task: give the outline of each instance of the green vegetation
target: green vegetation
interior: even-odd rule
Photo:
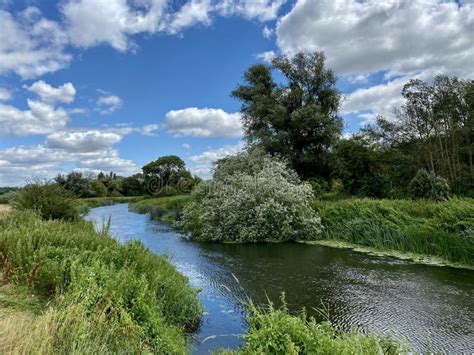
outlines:
[[[239,86],[231,94],[242,103],[241,112],[245,138],[252,147],[258,146],[271,155],[285,158],[294,170],[304,179],[320,177],[325,179],[330,177],[328,162],[331,148],[338,140],[342,132],[343,122],[338,113],[341,95],[336,86],[336,74],[325,66],[325,55],[321,51],[309,54],[299,53],[292,57],[275,57],[270,66],[259,64],[251,66],[244,74],[244,84]],[[273,77],[273,71],[277,71],[284,79],[285,84],[278,84]]]
[[[11,203],[18,210],[33,210],[39,214],[44,219],[53,219],[76,220],[79,218],[79,210],[73,200],[73,196],[62,187],[60,185],[47,182],[38,182],[28,184],[23,188],[16,192],[15,196]]]
[[[318,238],[335,240],[374,248],[380,250],[394,250],[404,252],[421,254],[439,257],[449,262],[474,265],[474,200],[454,198],[444,202],[436,203],[431,201],[353,199],[349,199],[337,201],[316,201],[313,205],[321,217],[324,228],[322,235]]]
[[[146,249],[138,241],[122,245],[107,235],[106,229],[97,234],[91,223],[82,221],[68,222],[55,220],[43,221],[32,211],[6,213],[0,216],[0,264],[4,280],[12,284],[27,286],[38,297],[44,297],[49,301],[50,309],[44,311],[35,322],[28,336],[15,350],[19,352],[64,353],[141,352],[186,353],[186,345],[183,332],[196,326],[202,312],[196,290],[191,289],[186,278],[177,272],[165,258],[156,255]]]
[[[174,225],[181,219],[183,209],[185,205],[189,203],[191,199],[191,195],[177,195],[173,196],[163,197],[145,199],[134,203],[129,203],[129,211],[142,214],[149,214],[152,219],[161,220]]]
[[[285,163],[259,153],[250,152],[237,155],[235,163],[232,158],[228,158],[223,162],[218,163],[213,182],[200,184],[192,194],[192,201],[184,208],[181,226],[184,231],[191,232],[192,239],[207,241],[242,242],[290,241],[314,238],[321,230],[320,220],[311,207],[311,201],[313,197],[311,186],[306,183],[301,183],[296,173],[287,167]],[[247,161],[247,169],[243,169],[242,161]],[[239,165],[241,169],[234,169]]]
[[[409,353],[406,349],[392,340],[389,336],[381,337],[371,333],[366,334],[356,331],[342,332],[329,322],[317,323],[313,318],[308,319],[304,312],[299,315],[291,315],[285,305],[278,309],[271,304],[265,308],[260,308],[250,303],[250,316],[248,317],[249,329],[248,333],[244,335],[245,345],[237,351],[230,351],[224,350],[219,353],[224,354],[290,354],[294,355],[301,354],[318,354],[322,355],[343,354],[358,354],[362,355],[369,354],[377,354],[396,355]]]
[[[413,199],[427,199],[435,201],[443,201],[449,199],[450,193],[450,188],[447,180],[441,177],[437,176],[433,173],[430,173],[423,169],[420,169],[410,183],[409,188],[410,194]]]

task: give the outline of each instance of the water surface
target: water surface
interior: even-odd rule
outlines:
[[[266,303],[268,298],[276,302],[284,291],[290,309],[296,311],[304,307],[311,314],[321,317],[314,309],[324,309],[332,321],[346,329],[356,326],[362,329],[386,333],[390,330],[394,337],[406,340],[414,350],[420,351],[428,349],[451,353],[474,352],[474,271],[421,265],[388,257],[374,257],[348,250],[292,243],[272,244],[217,244],[190,242],[179,233],[162,222],[150,220],[148,216],[128,212],[128,205],[115,205],[92,209],[87,218],[100,225],[111,216],[111,233],[121,242],[138,239],[147,247],[158,254],[168,256],[177,269],[188,277],[192,286],[202,289],[199,296],[206,311],[199,330],[193,337],[191,344],[194,353],[203,354],[220,347],[237,347],[242,344],[241,334],[247,329],[240,300],[249,296],[257,303]]]

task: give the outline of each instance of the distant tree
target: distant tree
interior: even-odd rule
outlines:
[[[80,198],[93,197],[95,193],[92,187],[90,179],[84,177],[82,173],[74,171],[66,175],[58,175],[55,179],[56,183],[64,188],[68,192]]]
[[[144,178],[142,174],[136,174],[129,177],[124,178],[121,183],[121,193],[125,196],[140,196],[144,194],[145,194]]]
[[[101,172],[98,174],[97,179],[103,183],[103,184],[107,189],[107,195],[110,196],[122,196],[121,192],[121,183],[123,179],[122,177],[118,177],[115,173],[111,171],[109,174],[104,174],[106,173]]]
[[[355,136],[348,139],[343,139],[336,145],[331,157],[331,164],[332,177],[341,180],[346,191],[350,194],[374,197],[385,197],[389,191],[389,184],[388,177],[384,169],[381,151],[372,146],[361,136]]]
[[[96,180],[91,180],[91,185],[94,192],[95,197],[103,197],[107,196],[108,192],[107,187],[103,184],[101,180],[95,179]]]
[[[147,188],[149,193],[156,194],[164,193],[165,194],[174,194],[179,192],[180,181],[193,181],[193,178],[190,172],[186,170],[184,161],[177,156],[173,155],[161,157],[147,164],[142,168],[145,181],[145,185]]]
[[[261,65],[252,65],[244,75],[245,83],[232,92],[232,96],[240,100],[243,104],[241,108],[245,137],[250,146],[258,145],[270,154],[280,156],[288,160],[301,177],[306,178],[321,176],[325,177],[329,176],[328,157],[331,147],[337,142],[342,130],[342,120],[338,114],[341,96],[335,85],[336,77],[333,71],[325,67],[325,55],[319,51],[311,54],[298,53],[293,57],[278,57],[273,60],[271,66]],[[285,78],[285,84],[277,84],[272,77],[272,69],[279,71]]]

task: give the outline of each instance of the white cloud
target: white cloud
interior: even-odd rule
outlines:
[[[411,77],[429,81],[438,74],[456,75],[465,78],[474,78],[474,68],[472,64],[474,56],[474,2],[463,2],[461,6],[453,0],[400,1],[396,0],[383,1],[373,0],[362,1],[352,0],[298,0],[292,10],[278,21],[276,33],[278,46],[283,53],[291,54],[297,51],[312,51],[321,50],[326,53],[328,65],[354,83],[370,82],[371,74],[383,72],[385,76],[383,82],[370,87],[356,90],[348,95],[347,99],[343,104],[343,113],[356,113],[366,121],[370,121],[376,114],[382,114],[390,118],[394,108],[402,105],[401,88]]]
[[[257,58],[262,60],[267,63],[270,64],[273,59],[274,59],[276,55],[274,51],[265,51],[267,52],[259,53],[257,56]]]
[[[404,101],[401,95],[401,92],[408,79],[403,77],[380,84],[365,88],[361,88],[357,89],[345,97],[341,109],[342,114],[355,114],[362,119],[363,124],[373,122],[377,115],[381,115],[390,120],[394,118],[394,113],[395,109],[399,108],[403,105]],[[413,79],[428,80],[435,75],[430,71],[426,71],[412,77]]]
[[[156,136],[157,134],[156,130],[157,132],[160,128],[160,125],[156,124],[148,124],[150,125],[146,125],[141,128],[141,132],[143,135],[150,136]]]
[[[265,26],[262,32],[264,37],[268,39],[273,35],[274,31],[274,30],[266,26]]]
[[[324,50],[329,64],[340,74],[361,74],[383,70],[387,70],[394,74],[405,74],[433,68],[459,75],[472,75],[474,71],[472,63],[474,56],[474,4],[465,3],[461,7],[454,1],[437,0],[409,1],[392,0],[388,1],[370,0],[365,1],[349,0],[298,0],[293,9],[279,20],[277,27],[278,45],[283,52],[290,53],[301,50],[305,51]]]
[[[56,88],[46,83],[42,80],[41,80],[34,83],[30,86],[25,88],[30,91],[36,93],[40,97],[41,101],[49,104],[53,104],[57,102],[69,103],[73,102],[75,97],[76,91],[73,85],[69,82],[62,85]]]
[[[143,32],[153,33],[162,29],[160,25],[168,1],[162,0],[146,0],[129,2],[125,0],[80,0],[78,1],[68,1],[62,5],[61,10],[65,19],[67,31],[71,42],[76,46],[86,48],[106,43],[120,51],[125,51],[130,48],[129,36],[135,34]]]
[[[257,19],[261,21],[267,21],[274,20],[278,16],[278,12],[283,4],[285,3],[285,0],[225,0],[217,2],[216,6],[217,11],[225,16],[236,15],[240,15],[250,19]]]
[[[211,177],[211,175],[213,164],[216,161],[230,155],[234,155],[240,152],[244,149],[244,143],[241,142],[236,145],[227,145],[217,149],[212,149],[204,152],[200,154],[189,157],[189,159],[194,164],[189,168],[193,173],[203,178],[207,179]]]
[[[242,136],[242,129],[240,119],[240,113],[227,113],[221,109],[206,108],[200,109],[194,107],[183,109],[169,111],[166,115],[165,123],[169,132],[176,135],[187,136],[210,137],[215,137],[219,136],[223,137],[236,138]]]
[[[183,146],[182,147],[185,149],[190,149],[191,147],[189,144],[185,143],[181,145]]]
[[[0,37],[0,74],[4,73],[13,72],[19,75],[24,79],[36,77],[47,73],[56,71],[67,66],[73,57],[63,51],[68,39],[57,22],[48,20],[42,17],[40,12],[37,8],[29,7],[21,13],[15,18],[7,11],[0,10],[0,22],[1,26]]]
[[[97,100],[96,104],[97,104],[96,110],[102,114],[110,114],[121,108],[123,103],[121,98],[115,95],[103,95],[105,96],[100,96]]]
[[[48,134],[57,131],[65,126],[69,119],[67,112],[61,108],[57,108],[45,103],[28,99],[27,104],[30,110],[21,110],[13,106],[9,105],[0,104],[0,136],[12,135],[16,136],[20,136],[44,134]]]
[[[0,150],[0,185],[16,186],[24,184],[26,180],[33,178],[50,179],[61,173],[65,173],[69,172],[70,168],[64,169],[64,164],[73,165],[75,170],[96,174],[101,171],[113,171],[120,175],[128,176],[136,173],[140,170],[133,161],[120,158],[119,152],[115,149],[110,148],[99,150],[92,152],[76,152],[50,148],[42,145],[28,147],[22,146]]]
[[[111,132],[105,132],[97,130],[88,130],[90,131],[67,132],[65,131],[54,133],[48,136],[46,140],[46,147],[54,149],[61,149],[70,152],[91,152],[104,149],[113,145],[121,141],[123,135]]]
[[[198,23],[201,23],[207,25],[211,23],[211,17],[210,17],[212,8],[210,0],[191,0],[183,5],[179,11],[173,15],[170,23],[167,27],[167,31],[171,33],[175,33],[179,32],[184,28],[192,26]]]
[[[0,88],[0,101],[7,101],[11,99],[12,97],[12,95],[10,91],[4,88]]]

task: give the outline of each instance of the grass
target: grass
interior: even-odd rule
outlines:
[[[183,207],[191,200],[191,195],[187,194],[188,195],[180,195],[165,197],[152,198],[143,200],[129,204],[129,211],[142,214],[149,214],[152,219],[161,220],[174,225],[179,219],[181,215]]]
[[[9,284],[4,284],[0,286],[0,353],[5,354],[13,353],[20,348],[25,341],[36,328],[38,319],[40,319],[41,314],[45,313],[47,309],[47,304],[45,299],[35,296],[28,287]]]
[[[433,256],[449,262],[470,265],[474,265],[474,200],[455,198],[448,201],[437,203],[424,200],[415,201],[409,200],[389,200],[351,199],[336,201],[318,201],[314,203],[314,207],[321,216],[324,229],[321,239],[333,240],[370,247],[379,250],[394,250],[407,253],[413,253]]]
[[[304,312],[298,315],[291,315],[285,305],[280,308],[276,308],[271,304],[263,308],[257,307],[250,302],[249,306],[250,314],[248,318],[249,328],[248,332],[244,335],[245,345],[237,350],[223,350],[217,353],[224,354],[240,354],[244,355],[259,354],[288,354],[292,355],[305,354],[317,354],[324,355],[341,354],[354,355],[377,354],[396,355],[409,353],[405,347],[392,340],[390,336],[380,336],[373,333],[363,333],[355,330],[350,332],[342,332],[329,322],[318,323],[312,318],[308,318]]]
[[[26,300],[13,304],[11,296],[1,303],[1,309],[7,308],[16,310],[12,317],[2,317],[4,329],[10,329],[7,335],[2,335],[2,341],[10,347],[15,345],[15,352],[28,353],[77,353],[130,352],[187,353],[185,332],[194,329],[199,322],[202,311],[196,290],[191,289],[186,278],[180,274],[165,258],[156,255],[146,249],[138,242],[122,245],[107,235],[107,231],[96,232],[91,223],[83,221],[67,222],[56,220],[42,221],[34,212],[14,212],[0,215],[0,267],[3,272],[3,279],[11,285],[26,287],[31,294],[48,302],[48,310],[36,316]],[[18,335],[12,334],[16,316],[18,320]],[[15,337],[22,337],[29,334],[21,344],[16,344]],[[21,330],[31,322],[31,327]]]
[[[0,204],[0,215],[6,213],[11,212],[12,209],[11,206],[7,205]]]

